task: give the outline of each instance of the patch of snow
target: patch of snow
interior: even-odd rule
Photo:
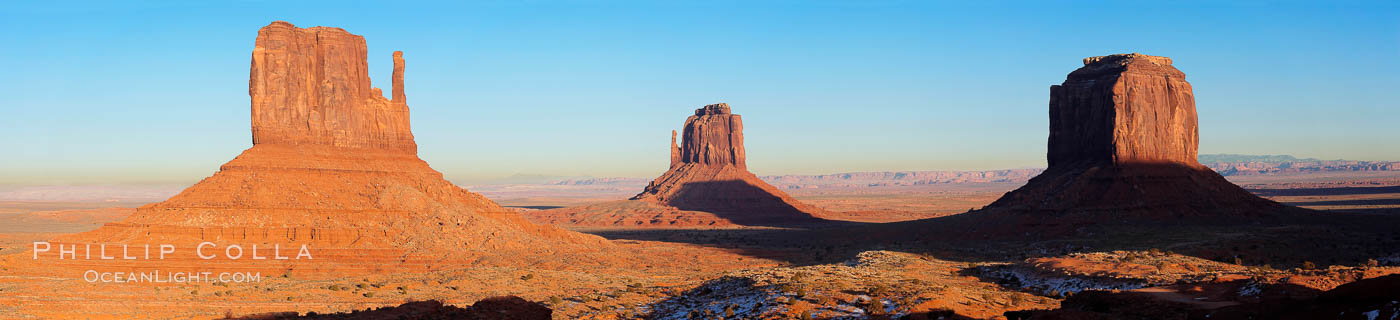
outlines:
[[[1396,254],[1398,255],[1393,255],[1388,257],[1384,257],[1377,260],[1382,265],[1400,265],[1400,254]]]
[[[658,301],[646,307],[650,312],[646,318],[651,319],[677,320],[688,319],[692,313],[699,315],[725,316],[725,308],[732,308],[735,318],[747,319],[754,318],[772,318],[789,311],[786,301],[794,297],[771,286],[756,286],[752,280],[743,278],[725,277],[708,282],[683,294]],[[850,318],[860,318],[864,316],[864,310],[851,306],[842,305],[833,307],[819,307],[811,313],[814,317],[835,319]]]
[[[1131,290],[1145,287],[1148,285],[1141,281],[1095,278],[1097,277],[1047,275],[1043,273],[1016,267],[993,267],[980,269],[983,273],[994,278],[1000,279],[998,282],[1009,287],[1032,291],[1045,295],[1049,295],[1055,292],[1063,294],[1080,292],[1088,290]]]
[[[1263,286],[1259,283],[1251,281],[1240,288],[1238,294],[1241,297],[1250,297],[1257,296],[1261,294],[1263,290]]]

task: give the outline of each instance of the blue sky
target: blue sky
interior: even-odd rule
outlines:
[[[745,117],[750,170],[760,174],[812,174],[855,171],[1000,169],[1044,166],[1048,87],[1059,83],[1088,56],[1133,52],[1170,56],[1193,84],[1200,117],[1201,153],[1287,154],[1328,159],[1400,160],[1400,6],[1393,2],[1164,2],[909,2],[865,1],[697,2],[504,1],[456,3],[277,2],[123,4],[55,2],[8,4],[0,8],[0,60],[6,73],[0,79],[0,184],[195,182],[250,146],[247,79],[255,31],[276,19],[302,26],[336,26],[367,37],[372,81],[388,92],[392,50],[405,51],[407,91],[421,157],[454,181],[473,183],[514,175],[653,177],[667,168],[669,135],[695,107],[724,101]]]

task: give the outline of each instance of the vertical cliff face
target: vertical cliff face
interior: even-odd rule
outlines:
[[[1051,87],[1050,108],[1050,128],[1048,162],[1051,167],[1078,164],[1171,163],[1199,166],[1196,159],[1198,140],[1197,119],[1191,85],[1185,81],[1185,74],[1173,67],[1171,59],[1133,53],[1084,58],[1084,66],[1069,74],[1063,84]]]
[[[313,145],[353,148],[366,148],[417,153],[409,125],[409,114],[402,87],[403,62],[401,51],[394,54],[394,100],[385,99],[379,89],[371,87],[366,58],[366,45],[363,37],[349,33],[339,28],[323,27],[299,28],[289,23],[279,21],[261,28],[255,41],[249,84],[249,93],[252,103],[252,135],[254,144]]]
[[[682,163],[695,163],[707,165],[728,166],[733,166],[746,169],[742,129],[742,120],[740,116],[732,113],[730,107],[724,103],[705,106],[696,110],[695,115],[688,118],[684,126],[683,144],[680,150],[680,158]]]
[[[1049,104],[1050,128],[1047,157],[1049,168],[1022,187],[1006,194],[988,207],[1041,212],[1110,212],[1116,217],[1135,217],[1240,216],[1257,215],[1278,207],[1276,203],[1256,197],[1196,161],[1198,144],[1197,117],[1192,90],[1183,73],[1172,66],[1172,59],[1133,53],[1086,58],[1082,67],[1070,73],[1062,84],[1051,87]]]
[[[746,169],[741,116],[732,113],[728,104],[720,103],[701,107],[685,121],[679,146],[676,141],[676,132],[672,131],[671,162],[669,170],[656,179],[642,192],[631,199],[638,200],[655,201],[661,204],[687,210],[711,212],[737,223],[795,223],[813,220],[819,209],[798,202],[776,188],[762,181]]]

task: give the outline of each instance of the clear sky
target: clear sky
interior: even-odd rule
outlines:
[[[204,4],[199,1],[135,4],[41,2],[0,5],[0,67],[0,184],[195,182],[250,146],[248,81],[250,56],[257,30],[275,19],[302,26],[339,26],[368,40],[372,81],[388,93],[392,50],[403,50],[407,61],[406,87],[421,157],[454,181],[473,183],[514,175],[653,177],[667,168],[669,136],[697,106],[725,101],[744,117],[750,169],[760,175],[899,170],[973,170],[1044,166],[1048,87],[1059,83],[1088,56],[1134,52],[1171,57],[1193,84],[1200,116],[1201,153],[1285,154],[1329,159],[1400,160],[1400,2],[1147,2],[1129,1],[1087,2],[684,1],[676,2],[521,1],[389,4],[283,1]]]

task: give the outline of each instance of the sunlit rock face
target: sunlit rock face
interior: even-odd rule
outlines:
[[[1050,87],[1050,127],[1048,160],[1050,167],[1081,164],[1170,163],[1198,166],[1196,158],[1198,141],[1197,117],[1191,85],[1186,81],[1184,73],[1173,67],[1171,59],[1134,53],[1084,58],[1084,66],[1070,73],[1062,84]]]
[[[339,28],[327,27],[298,28],[289,23],[277,21],[259,30],[252,56],[249,86],[252,108],[252,136],[254,144],[313,145],[390,150],[417,153],[409,122],[409,115],[403,84],[404,61],[401,52],[394,52],[393,91],[393,100],[384,98],[380,89],[372,88],[368,71],[365,39]]]

